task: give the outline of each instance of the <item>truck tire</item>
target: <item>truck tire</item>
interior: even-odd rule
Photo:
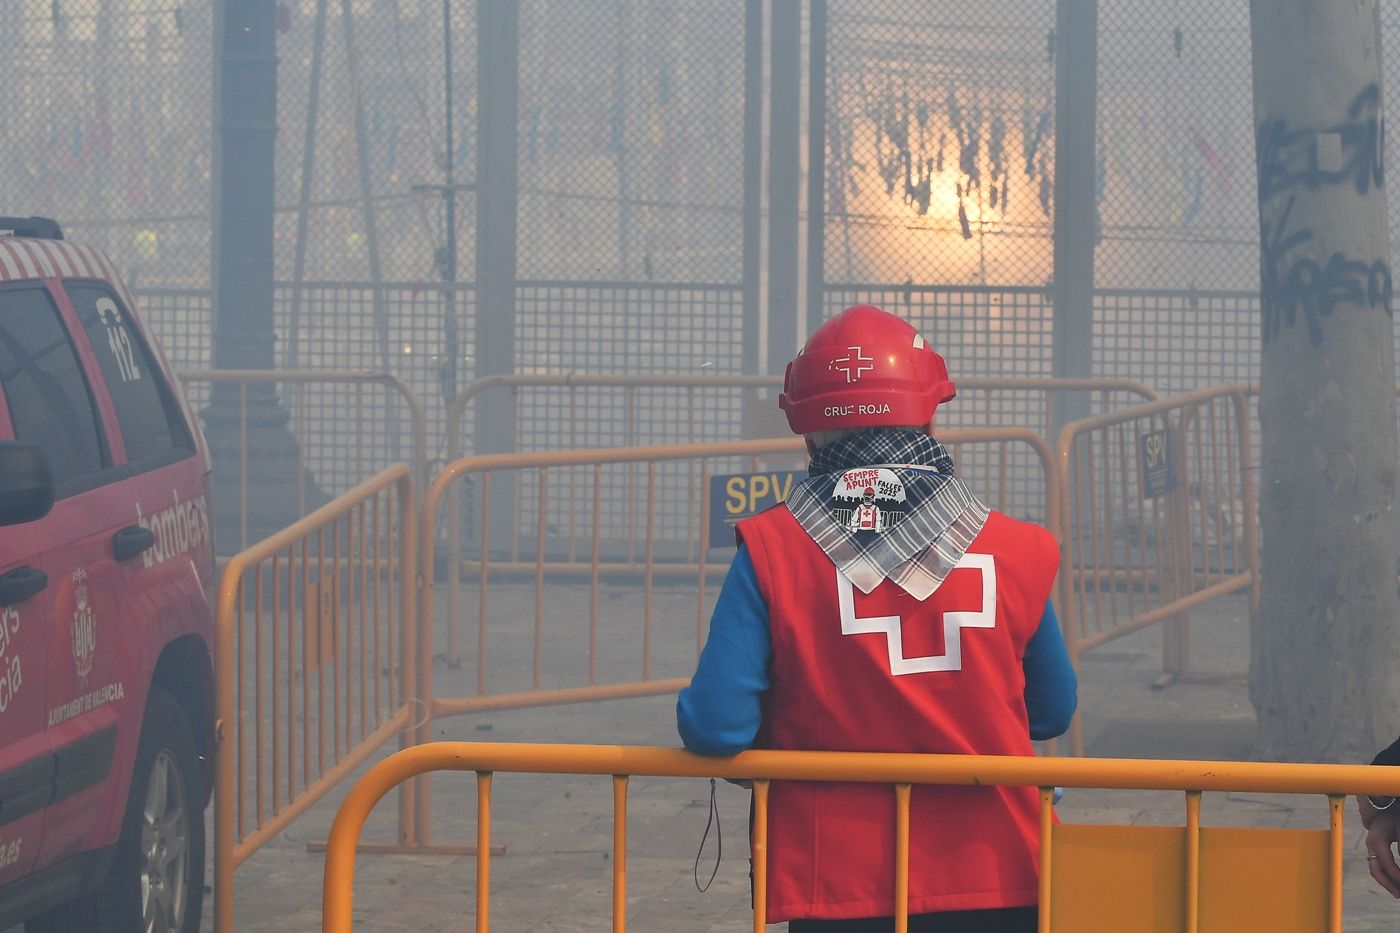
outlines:
[[[204,825],[200,770],[193,735],[185,712],[172,695],[157,686],[150,688],[122,830],[109,872],[97,890],[27,922],[25,933],[196,933],[200,927],[204,886]]]

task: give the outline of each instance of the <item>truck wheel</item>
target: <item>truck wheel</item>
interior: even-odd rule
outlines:
[[[26,923],[26,933],[78,933],[83,930],[104,933],[196,933],[200,927],[204,886],[204,824],[199,764],[191,728],[181,705],[164,689],[152,685],[148,699],[120,838],[109,872],[99,889]]]

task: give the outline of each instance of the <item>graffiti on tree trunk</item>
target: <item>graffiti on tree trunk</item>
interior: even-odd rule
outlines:
[[[1344,305],[1393,313],[1391,268],[1387,257],[1354,257],[1338,249],[1323,259],[1299,250],[1316,239],[1312,227],[1290,224],[1300,193],[1314,194],[1329,188],[1349,186],[1362,198],[1384,189],[1383,153],[1385,125],[1380,110],[1380,89],[1372,83],[1353,99],[1342,122],[1319,130],[1293,127],[1281,119],[1266,120],[1259,126],[1257,140],[1259,201],[1261,224],[1261,301],[1263,341],[1266,345],[1302,321],[1314,346],[1324,343],[1322,320]],[[1283,206],[1271,220],[1269,208],[1275,202]]]

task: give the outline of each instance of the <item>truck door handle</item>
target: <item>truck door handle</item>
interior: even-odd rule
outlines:
[[[112,540],[115,559],[119,562],[125,561],[139,555],[154,546],[155,540],[154,534],[151,530],[140,525],[135,525],[124,528],[115,533]]]
[[[10,571],[0,576],[0,606],[7,606],[24,601],[45,589],[48,582],[47,574],[37,568],[25,566]]]

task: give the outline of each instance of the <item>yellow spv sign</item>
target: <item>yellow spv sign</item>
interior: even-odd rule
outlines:
[[[1176,487],[1175,465],[1172,453],[1172,436],[1170,430],[1163,429],[1140,434],[1140,458],[1142,469],[1142,485],[1144,499],[1156,498],[1166,494]]]
[[[785,500],[796,484],[807,478],[806,471],[776,471],[764,473],[719,475],[710,477],[709,545],[714,548],[734,545],[733,526],[738,522]]]

